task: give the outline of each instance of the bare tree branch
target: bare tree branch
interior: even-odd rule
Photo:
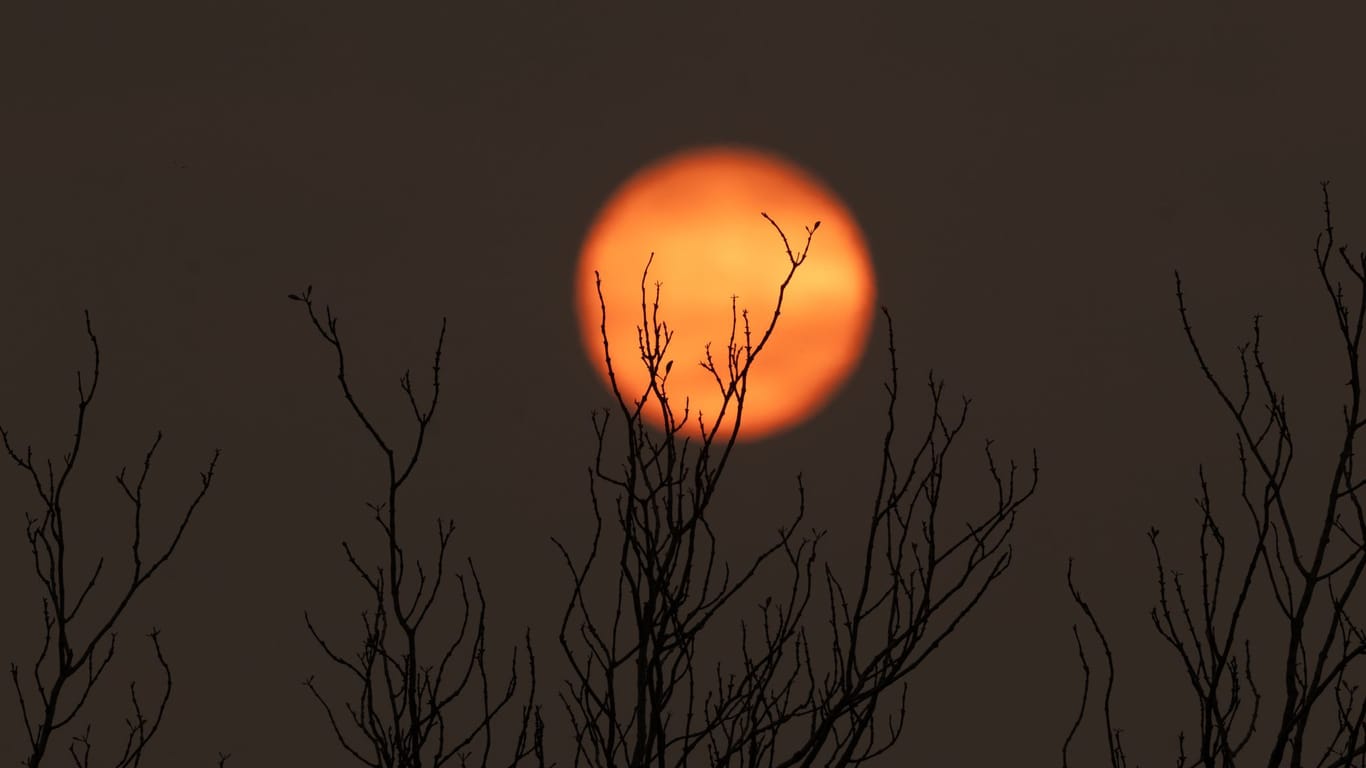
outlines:
[[[1227,515],[1215,511],[1203,466],[1199,470],[1198,574],[1193,580],[1167,565],[1156,528],[1148,533],[1157,569],[1158,603],[1150,612],[1154,627],[1180,660],[1198,713],[1197,747],[1191,765],[1346,768],[1366,763],[1366,708],[1356,693],[1357,662],[1366,651],[1366,638],[1351,616],[1350,605],[1366,569],[1366,518],[1360,494],[1366,480],[1356,474],[1354,456],[1365,418],[1362,413],[1361,347],[1366,301],[1366,254],[1349,255],[1346,246],[1336,246],[1326,181],[1322,186],[1325,225],[1314,246],[1315,263],[1334,318],[1348,375],[1333,465],[1306,474],[1327,479],[1319,512],[1292,503],[1288,487],[1295,444],[1285,393],[1273,380],[1262,350],[1261,317],[1253,316],[1251,341],[1239,346],[1239,384],[1231,387],[1215,373],[1194,332],[1179,273],[1175,276],[1177,305],[1185,337],[1202,374],[1233,423],[1239,474],[1239,502],[1254,534],[1242,547],[1231,547]],[[1245,619],[1261,584],[1286,624],[1279,655],[1268,638],[1256,637]],[[1262,713],[1263,690],[1275,689],[1280,711],[1269,718]],[[1253,645],[1273,653],[1271,661],[1253,667]],[[1185,733],[1178,735],[1178,766],[1186,766]],[[1259,727],[1266,733],[1256,755],[1247,752]],[[1351,294],[1334,273],[1344,268]]]
[[[118,622],[137,594],[172,556],[211,484],[219,456],[217,449],[199,479],[199,488],[182,513],[169,542],[163,548],[149,553],[143,539],[144,487],[162,436],[159,431],[144,456],[138,479],[131,487],[123,469],[114,479],[132,508],[131,573],[115,591],[97,618],[83,618],[82,625],[95,627],[83,636],[74,629],[77,616],[88,616],[81,609],[102,610],[87,602],[103,575],[105,560],[101,556],[83,583],[77,580],[68,550],[70,537],[63,493],[74,471],[85,436],[86,416],[100,378],[100,350],[88,312],[84,313],[85,326],[94,359],[88,383],[80,371],[76,372],[77,414],[71,445],[56,468],[52,460],[35,461],[31,447],[18,448],[6,430],[0,427],[0,439],[11,461],[29,476],[40,504],[40,513],[27,516],[26,535],[34,569],[41,586],[43,643],[27,684],[21,679],[19,663],[11,662],[11,679],[20,707],[29,752],[23,764],[36,768],[52,753],[53,738],[77,718],[115,655]],[[163,693],[154,710],[145,712],[134,683],[129,685],[133,715],[125,721],[127,730],[121,755],[112,764],[118,768],[138,765],[149,742],[159,729],[170,696],[172,678],[159,641],[159,631],[150,634],[155,656],[166,678]],[[79,768],[90,766],[93,728],[89,724],[80,735],[73,736],[68,752]]]
[[[388,478],[383,501],[367,504],[383,534],[384,565],[364,566],[347,542],[342,545],[348,562],[372,594],[372,608],[361,612],[361,649],[343,655],[318,632],[307,612],[304,619],[310,634],[352,687],[352,698],[339,707],[310,677],[303,683],[323,709],[337,742],[358,762],[376,768],[437,768],[453,760],[461,766],[519,765],[529,761],[544,766],[542,719],[535,698],[536,668],[528,631],[525,644],[528,691],[519,715],[517,735],[502,763],[493,762],[494,743],[507,744],[496,737],[495,722],[513,705],[521,664],[515,647],[506,684],[501,691],[491,687],[486,658],[486,600],[472,560],[466,562],[466,572],[447,576],[446,557],[454,531],[454,522],[438,519],[436,525],[437,560],[431,574],[399,535],[401,490],[417,465],[438,403],[442,353],[446,330],[444,318],[435,347],[430,398],[420,403],[408,371],[399,380],[417,429],[411,450],[403,458],[359,403],[348,380],[345,354],[337,319],[327,305],[317,312],[310,288],[289,297],[303,304],[315,329],[334,351],[342,396],[383,457]],[[459,625],[452,640],[434,645],[424,628],[442,586],[454,578]],[[473,702],[479,707],[471,722],[456,723],[456,704]]]

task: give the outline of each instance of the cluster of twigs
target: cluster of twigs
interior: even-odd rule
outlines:
[[[304,304],[314,328],[335,352],[338,379],[345,401],[383,457],[387,475],[384,501],[367,504],[382,532],[382,565],[364,566],[348,543],[342,543],[347,560],[371,593],[372,607],[361,612],[363,633],[358,650],[343,653],[323,638],[305,613],[310,634],[353,686],[343,717],[310,677],[304,683],[325,712],[339,744],[361,763],[378,768],[436,768],[454,759],[461,765],[517,765],[531,758],[544,765],[541,716],[534,704],[536,676],[529,635],[526,644],[529,689],[510,752],[495,760],[495,722],[514,700],[519,683],[517,649],[513,653],[508,681],[500,693],[490,680],[486,658],[485,595],[471,560],[467,574],[455,573],[458,596],[454,610],[443,605],[437,612],[459,617],[453,638],[432,646],[425,628],[446,577],[446,558],[455,524],[438,518],[435,533],[437,552],[435,568],[429,572],[400,537],[400,491],[417,466],[439,398],[442,349],[447,328],[443,319],[433,361],[431,395],[425,404],[420,404],[407,371],[399,380],[416,424],[416,438],[405,460],[357,402],[347,376],[346,361],[337,319],[327,305],[319,316],[309,289],[289,297]],[[460,722],[456,712],[461,702],[473,699],[480,705],[470,721]]]
[[[1254,537],[1242,546],[1233,546],[1224,534],[1227,521],[1215,512],[1202,466],[1199,472],[1199,559],[1195,585],[1165,562],[1156,528],[1148,532],[1157,568],[1158,602],[1150,614],[1157,631],[1179,658],[1199,716],[1189,753],[1187,733],[1177,735],[1177,767],[1251,765],[1344,768],[1366,765],[1366,704],[1357,694],[1358,661],[1366,651],[1366,632],[1352,619],[1350,606],[1366,569],[1366,516],[1361,493],[1366,482],[1354,466],[1358,440],[1366,423],[1362,400],[1361,353],[1366,304],[1366,253],[1350,254],[1345,246],[1336,246],[1326,183],[1322,184],[1325,226],[1315,244],[1316,267],[1332,308],[1348,374],[1334,461],[1321,475],[1327,480],[1319,509],[1293,504],[1287,489],[1295,443],[1283,391],[1274,384],[1262,354],[1260,316],[1253,319],[1251,342],[1240,346],[1241,385],[1229,388],[1212,370],[1193,332],[1178,273],[1175,292],[1185,335],[1203,375],[1234,424],[1240,481],[1239,503],[1250,522]],[[1101,707],[1114,768],[1128,763],[1109,709],[1114,677],[1114,658],[1098,622],[1072,581],[1069,567],[1069,588],[1101,643],[1107,665],[1106,693]],[[1268,591],[1286,631],[1278,638],[1254,636],[1247,623],[1251,606]],[[1086,711],[1086,698],[1064,746],[1063,762]],[[1091,681],[1083,643],[1077,635],[1086,686]],[[1344,268],[1349,292],[1335,273]],[[1253,646],[1262,660],[1254,671]]]
[[[819,665],[804,619],[812,598],[820,531],[797,537],[805,512],[805,490],[798,475],[796,512],[774,542],[734,572],[717,558],[715,532],[707,518],[742,421],[748,374],[774,330],[791,280],[806,259],[818,223],[807,230],[806,245],[796,253],[777,224],[766,216],[781,238],[790,265],[766,327],[753,329],[747,311],[734,312],[724,363],[718,365],[709,346],[700,364],[713,376],[723,398],[718,413],[705,416],[674,407],[668,395],[670,329],[659,317],[661,285],[649,296],[647,266],[641,282],[641,320],[637,350],[651,380],[644,393],[627,396],[617,385],[599,278],[603,348],[625,445],[616,459],[608,459],[610,412],[594,416],[598,450],[588,476],[596,524],[589,552],[579,561],[557,542],[574,584],[558,637],[573,672],[563,695],[576,747],[575,765],[853,766],[883,752],[895,742],[905,721],[905,679],[954,631],[1010,563],[1008,538],[1019,507],[1034,492],[1037,464],[1027,487],[1016,488],[1016,466],[998,473],[988,445],[988,466],[998,492],[995,508],[946,537],[938,527],[945,458],[966,417],[967,402],[952,422],[941,415],[942,383],[930,378],[932,405],[927,433],[906,468],[893,451],[897,386],[894,343],[890,342],[889,425],[883,441],[882,470],[867,533],[864,562],[856,584],[848,589],[829,566],[820,566],[828,602],[830,672],[817,677]],[[738,670],[719,663],[712,674],[698,667],[702,639],[715,635],[713,619],[773,559],[790,572],[787,589],[760,601],[758,629],[740,624]],[[597,566],[616,584],[614,604],[604,612],[589,597],[588,579]],[[604,507],[612,505],[613,543],[604,544]],[[657,410],[660,434],[646,427],[646,407]],[[890,701],[898,702],[883,734],[880,721]],[[604,485],[616,494],[610,502],[599,491]],[[608,547],[615,548],[615,563],[606,565]]]
[[[143,542],[144,488],[161,435],[160,431],[143,457],[142,470],[133,482],[122,469],[114,479],[132,508],[131,572],[106,600],[90,599],[104,572],[105,559],[101,555],[86,579],[77,575],[68,547],[73,537],[63,495],[77,463],[85,433],[87,411],[93,399],[100,376],[99,345],[87,311],[84,323],[94,358],[89,382],[77,371],[77,417],[71,444],[56,467],[52,460],[35,461],[31,446],[20,451],[0,427],[0,440],[13,463],[28,475],[40,502],[39,514],[26,514],[26,536],[35,572],[41,585],[43,643],[25,682],[18,663],[11,663],[10,673],[21,711],[29,751],[23,765],[36,768],[52,755],[53,739],[75,722],[115,656],[119,621],[137,594],[173,555],[212,481],[219,454],[217,450],[200,476],[200,489],[186,506],[169,542],[158,552],[148,553]],[[159,630],[153,629],[148,636],[165,681],[160,699],[150,708],[139,696],[136,681],[129,684],[132,715],[126,718],[121,750],[110,764],[118,768],[137,766],[164,719],[172,688],[172,674],[161,647]],[[91,722],[70,740],[67,751],[77,768],[90,768],[93,743]],[[76,626],[78,619],[93,630],[82,632]]]

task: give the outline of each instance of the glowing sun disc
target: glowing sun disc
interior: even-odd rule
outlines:
[[[650,376],[640,359],[637,329],[641,324],[641,274],[651,253],[655,253],[646,287],[652,301],[655,281],[661,283],[660,316],[674,333],[666,358],[673,361],[666,383],[671,407],[679,415],[687,398],[691,433],[695,434],[698,412],[710,425],[720,407],[721,395],[712,374],[700,367],[709,341],[718,366],[723,366],[731,327],[733,294],[739,309],[747,309],[756,339],[772,318],[779,286],[791,267],[780,236],[760,214],[765,211],[783,229],[796,255],[806,241],[806,228],[820,221],[806,260],[789,284],[775,332],[751,368],[740,433],[741,439],[756,440],[795,426],[822,408],[858,363],[870,332],[876,283],[866,243],[852,213],[827,186],[793,163],[769,152],[737,147],[708,147],[677,152],[642,168],[615,190],[594,219],[584,240],[574,280],[575,303],[584,351],[609,389],[602,339],[601,312],[593,271],[601,274],[607,333],[618,386],[629,403],[647,390]],[[658,407],[645,407],[646,419],[660,427]]]

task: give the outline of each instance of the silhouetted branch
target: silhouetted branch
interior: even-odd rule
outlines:
[[[1102,701],[1102,713],[1107,741],[1110,768],[1125,768],[1127,762],[1123,749],[1120,730],[1114,726],[1111,706],[1115,677],[1114,658],[1109,642],[1091,608],[1073,582],[1072,573],[1072,560],[1068,558],[1067,581],[1072,598],[1084,615],[1101,645],[1106,663],[1106,678],[1104,694]],[[1075,623],[1072,629],[1083,674],[1082,702],[1076,718],[1063,745],[1062,754],[1062,768],[1069,768],[1068,757],[1070,746],[1085,716],[1089,694],[1091,675],[1081,635]]]
[[[606,456],[609,411],[593,416],[599,446],[588,476],[596,523],[590,550],[581,565],[556,541],[572,577],[572,592],[560,626],[559,639],[572,671],[563,699],[577,744],[575,764],[606,765],[684,764],[693,756],[700,757],[718,726],[751,711],[741,706],[753,695],[754,679],[772,672],[781,648],[796,632],[795,620],[809,593],[810,562],[815,540],[796,540],[793,533],[803,516],[801,503],[792,523],[779,531],[778,540],[736,573],[716,557],[714,532],[706,515],[741,427],[750,368],[772,336],[786,289],[808,252],[794,253],[784,240],[790,271],[781,283],[773,316],[757,336],[747,312],[732,302],[732,326],[723,361],[717,362],[709,345],[701,365],[712,375],[722,399],[716,414],[692,414],[687,404],[677,411],[666,390],[673,361],[666,358],[673,333],[659,315],[661,284],[648,291],[649,261],[642,275],[638,354],[651,379],[644,392],[629,396],[620,390],[606,330],[606,305],[597,275],[604,356],[627,447],[619,465],[610,466]],[[695,658],[697,637],[718,612],[780,551],[794,569],[798,582],[778,617],[765,613],[764,625],[771,647],[742,661],[751,672],[742,681],[702,698]],[[621,537],[614,568],[617,582],[616,607],[608,618],[596,614],[585,598],[585,583],[602,553],[603,518],[599,484],[616,489],[615,522]],[[658,410],[663,435],[652,433],[642,417],[647,406]],[[698,441],[684,435],[691,417],[696,419]],[[808,229],[807,249],[818,224]]]
[[[342,654],[320,635],[306,612],[304,621],[315,641],[353,685],[353,697],[340,709],[323,694],[310,676],[304,683],[323,709],[335,738],[357,761],[375,768],[441,766],[454,759],[461,765],[489,766],[494,750],[496,720],[512,702],[518,685],[518,649],[514,648],[508,681],[503,691],[492,690],[486,663],[486,601],[472,561],[467,561],[467,573],[454,573],[460,623],[452,640],[433,649],[423,628],[447,575],[446,556],[454,530],[454,522],[436,520],[437,562],[430,575],[420,559],[411,556],[400,538],[399,493],[417,465],[440,395],[441,356],[447,327],[443,319],[433,361],[431,397],[421,404],[407,372],[399,379],[416,426],[416,435],[409,455],[403,459],[358,402],[351,388],[337,319],[326,305],[319,317],[309,289],[289,297],[304,304],[313,326],[335,352],[338,381],[346,402],[384,458],[388,478],[383,502],[367,504],[384,535],[384,565],[365,567],[347,543],[342,544],[348,562],[370,591],[374,607],[361,613],[362,641],[359,651]],[[535,661],[528,632],[525,643],[529,688],[515,742],[501,764],[512,766],[529,759],[544,766],[541,713],[535,705]],[[472,721],[456,726],[454,710],[458,702],[474,702],[479,708]]]
[[[830,567],[825,568],[832,642],[832,672],[812,690],[808,737],[775,765],[857,765],[884,753],[900,738],[905,724],[908,677],[937,650],[979,604],[991,586],[1009,567],[1012,552],[1008,542],[1020,507],[1034,494],[1038,479],[1037,455],[1033,459],[1026,484],[1017,487],[1017,465],[1012,461],[1003,473],[998,467],[989,440],[985,444],[986,466],[996,492],[995,502],[980,518],[963,521],[956,535],[946,529],[943,493],[948,454],[964,425],[970,401],[965,397],[955,417],[947,420],[943,412],[943,382],[929,374],[930,412],[926,427],[907,464],[900,460],[895,444],[899,390],[895,340],[890,315],[883,309],[888,326],[889,368],[887,426],[882,443],[882,465],[869,523],[858,587],[848,591]],[[879,731],[879,717],[890,707],[893,711]]]
[[[159,431],[143,458],[142,470],[132,487],[121,469],[115,480],[132,507],[131,573],[115,593],[102,618],[83,618],[81,625],[95,628],[79,638],[74,623],[82,613],[103,572],[105,560],[101,556],[83,583],[77,580],[68,552],[67,510],[62,495],[75,468],[84,439],[86,415],[95,393],[100,374],[99,344],[86,311],[85,328],[92,350],[93,364],[89,382],[77,371],[77,416],[71,445],[56,468],[52,460],[36,462],[30,446],[20,451],[1,427],[0,440],[12,462],[28,475],[41,504],[38,516],[27,515],[26,535],[35,572],[42,587],[43,643],[27,685],[21,680],[19,664],[10,663],[11,678],[18,700],[29,750],[24,765],[37,768],[51,752],[53,737],[77,718],[115,655],[118,621],[139,591],[171,557],[211,484],[220,451],[215,451],[200,479],[200,487],[186,507],[168,544],[150,556],[143,542],[143,491],[161,435]],[[133,715],[125,721],[127,730],[121,755],[111,764],[118,768],[138,765],[148,743],[159,729],[171,692],[172,677],[160,644],[158,630],[149,635],[166,683],[155,709],[145,712],[134,682],[129,685]],[[92,747],[91,724],[79,735],[73,736],[68,751],[78,768],[89,767]]]
[[[1341,430],[1321,512],[1293,511],[1287,488],[1295,445],[1285,394],[1273,381],[1262,352],[1261,317],[1253,316],[1251,341],[1238,347],[1240,360],[1239,385],[1230,388],[1214,372],[1193,331],[1179,273],[1176,277],[1176,299],[1184,333],[1202,374],[1234,424],[1240,482],[1239,499],[1254,534],[1241,551],[1232,547],[1221,515],[1215,513],[1203,467],[1199,468],[1199,569],[1195,584],[1166,564],[1156,528],[1148,533],[1157,568],[1158,604],[1150,611],[1154,627],[1179,658],[1198,711],[1198,752],[1190,756],[1199,767],[1241,765],[1346,767],[1363,765],[1366,712],[1351,680],[1356,661],[1366,652],[1366,640],[1348,611],[1366,566],[1366,518],[1359,493],[1366,481],[1355,473],[1356,444],[1363,425],[1360,358],[1366,295],[1366,253],[1351,257],[1344,246],[1336,249],[1326,181],[1322,186],[1325,226],[1314,247],[1316,266],[1331,306],[1348,371],[1346,400],[1341,407]],[[1257,583],[1264,583],[1285,622],[1284,645],[1271,664],[1259,664],[1278,685],[1279,714],[1266,723],[1262,715],[1262,691],[1253,668],[1253,646],[1271,647],[1253,635],[1245,620]],[[1260,725],[1265,733],[1265,753],[1249,759],[1245,753]],[[1333,273],[1335,264],[1347,270],[1353,299]],[[1184,732],[1178,735],[1178,768],[1187,764]]]

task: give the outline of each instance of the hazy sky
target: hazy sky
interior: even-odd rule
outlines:
[[[1146,620],[1155,591],[1145,529],[1190,533],[1197,462],[1228,466],[1232,436],[1180,335],[1171,271],[1181,269],[1197,330],[1227,374],[1254,311],[1265,314],[1266,351],[1301,413],[1305,472],[1312,480],[1315,427],[1332,421],[1340,367],[1310,251],[1322,220],[1318,181],[1330,178],[1341,236],[1366,239],[1366,103],[1359,97],[1364,13],[1358,4],[1144,4],[1142,10],[1092,3],[736,4],[453,3],[417,10],[370,3],[144,3],[84,8],[23,1],[0,12],[0,424],[42,456],[60,455],[72,427],[76,369],[90,367],[80,311],[91,310],[104,365],[70,511],[90,545],[124,546],[129,523],[111,476],[166,431],[150,492],[163,522],[194,490],[194,472],[221,446],[220,474],[178,553],[126,620],[125,664],[146,662],[145,631],[157,624],[176,677],[172,709],[149,763],[185,766],[228,750],[236,765],[291,766],[334,757],[336,744],[300,681],[337,679],[302,624],[305,608],[339,633],[353,628],[364,596],[344,560],[339,541],[370,542],[365,502],[380,493],[379,459],[340,399],[328,350],[286,294],[308,285],[341,316],[360,394],[394,430],[409,429],[396,379],[407,366],[423,375],[442,315],[449,319],[446,389],[414,493],[423,513],[456,517],[455,554],[474,556],[489,596],[493,634],[505,641],[530,625],[541,649],[543,701],[558,723],[556,627],[566,588],[549,536],[582,544],[591,520],[584,470],[592,456],[591,410],[608,403],[573,330],[570,280],[579,242],[599,203],[635,168],[679,147],[740,142],[786,154],[825,180],[857,214],[872,249],[881,295],[896,319],[910,421],[925,412],[920,380],[931,367],[974,406],[949,482],[968,495],[985,479],[980,440],[991,435],[1003,457],[1039,452],[1042,485],[1018,522],[1014,568],[913,685],[910,729],[896,756],[935,765],[1054,764],[1080,690],[1063,569],[1070,555],[1121,656],[1116,709],[1143,764],[1168,762],[1186,702],[1173,657]],[[779,438],[740,448],[719,502],[737,551],[762,544],[790,511],[796,471],[804,471],[812,523],[831,529],[829,554],[854,551],[871,500],[883,420],[884,330],[880,325],[859,370],[823,414]],[[36,499],[20,471],[0,461],[1,658],[25,661],[40,639],[37,595],[22,530]],[[0,697],[2,759],[19,760],[17,708],[10,693]],[[113,685],[108,712],[121,714],[123,690]]]

